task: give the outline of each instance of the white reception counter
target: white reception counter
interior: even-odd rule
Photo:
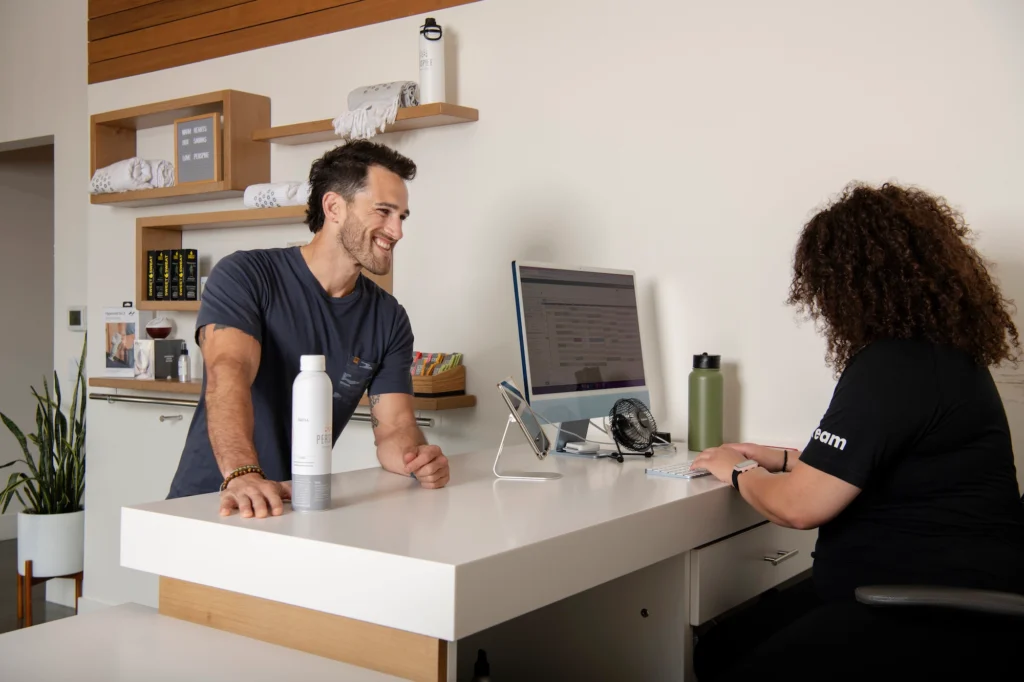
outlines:
[[[501,657],[500,626],[578,594],[581,626],[599,627],[601,604],[587,604],[586,593],[596,587],[621,584],[623,596],[631,591],[630,579],[681,597],[683,604],[658,611],[658,622],[675,623],[672,637],[686,638],[690,627],[808,567],[813,535],[770,526],[729,487],[709,477],[686,481],[647,476],[643,470],[650,460],[635,458],[625,462],[556,456],[532,467],[561,471],[563,479],[546,482],[495,481],[491,472],[492,454],[480,453],[451,457],[451,483],[444,490],[422,490],[415,481],[374,469],[342,474],[333,477],[334,509],[325,512],[295,513],[264,519],[219,516],[217,494],[145,504],[122,509],[122,565],[161,576],[160,612],[412,679],[455,680],[477,651],[472,636],[491,629],[489,654]],[[644,668],[679,679],[689,675],[686,655],[672,654],[654,662],[646,651]],[[335,638],[315,644],[297,633],[303,621],[314,622],[319,633],[329,621],[340,628]],[[558,668],[556,647],[539,644],[530,651],[531,665]],[[643,577],[644,569],[672,560],[680,567],[663,578]],[[792,551],[798,543],[804,550],[777,567],[764,559]],[[688,652],[689,644],[659,636],[661,645]],[[527,671],[520,651],[505,670]],[[531,457],[525,447],[504,456],[526,463]],[[702,572],[691,559],[692,550],[705,547]],[[470,646],[455,665],[456,643],[470,641]],[[693,456],[683,452],[655,458],[661,463]],[[742,562],[731,578],[727,574],[736,556]],[[618,651],[621,666],[631,657]],[[402,641],[391,651],[387,642]]]

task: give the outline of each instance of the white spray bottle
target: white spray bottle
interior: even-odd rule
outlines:
[[[296,511],[310,511],[325,510],[331,508],[331,473],[333,438],[332,433],[333,402],[332,397],[332,382],[326,371],[326,360],[324,355],[303,355],[300,359],[300,372],[293,383],[292,406],[291,460],[292,484],[292,508]]]

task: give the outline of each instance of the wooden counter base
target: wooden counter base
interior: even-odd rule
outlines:
[[[447,678],[447,641],[317,611],[161,576],[159,590],[159,612],[164,615],[347,663],[418,682],[444,682]]]

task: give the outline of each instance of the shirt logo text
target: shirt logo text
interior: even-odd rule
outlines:
[[[841,451],[845,450],[847,440],[829,432],[819,428],[814,431],[813,439],[832,447],[839,449]]]

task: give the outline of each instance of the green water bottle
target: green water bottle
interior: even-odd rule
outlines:
[[[720,369],[720,356],[704,353],[693,356],[693,369],[688,379],[689,406],[688,450],[699,452],[708,448],[720,446],[723,442],[723,379]]]

